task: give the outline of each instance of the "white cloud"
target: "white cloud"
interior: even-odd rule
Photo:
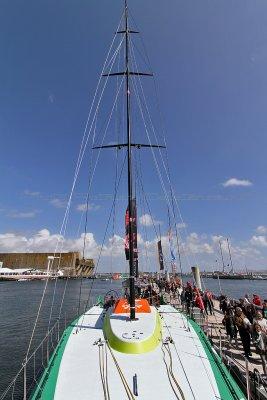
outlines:
[[[62,200],[58,198],[53,198],[55,199],[50,200],[50,204],[57,208],[65,208],[67,206],[67,202],[64,200]]]
[[[85,212],[87,209],[87,204],[85,203],[81,203],[83,204],[78,204],[76,208],[77,211]],[[91,204],[89,202],[88,207],[88,211],[95,211],[99,209],[100,207],[99,205]]]
[[[56,249],[63,252],[74,251],[82,252],[85,241],[85,257],[91,257],[97,260],[101,249],[101,245],[96,239],[93,233],[82,234],[77,238],[66,238],[56,233],[52,234],[48,229],[44,228],[33,234],[29,235],[18,233],[4,233],[0,234],[0,252],[52,252]],[[203,234],[199,234],[192,232],[180,241],[180,246],[183,268],[187,270],[196,263],[200,265],[201,268],[209,270],[214,267],[216,258],[219,260],[218,240],[222,240],[224,254],[225,256],[225,265],[229,263],[228,252],[225,241],[219,236],[210,236]],[[238,244],[232,243],[231,249],[234,266],[236,270],[243,270],[245,265],[249,268],[265,268],[267,259],[263,254],[267,247],[267,238],[260,235],[258,236],[253,236],[251,240],[247,242],[242,242]],[[107,239],[102,249],[102,256],[100,266],[100,270],[110,271],[113,257],[112,271],[123,271],[127,268],[127,264],[124,253],[124,238],[117,234]],[[138,243],[140,268],[144,270],[147,268],[154,270],[157,266],[157,238],[152,236],[150,239],[146,240],[138,233]],[[161,239],[165,258],[168,264],[170,259],[169,239],[167,235],[163,235]],[[173,238],[173,244],[176,255],[177,253],[177,244],[175,238]]]
[[[251,238],[250,242],[253,246],[260,247],[267,247],[267,238],[265,236],[261,235],[257,236],[255,235]]]
[[[0,234],[0,248],[1,252],[24,252],[25,249],[27,245],[27,239],[26,237],[19,234],[11,233],[6,233],[4,234]]]
[[[40,192],[36,191],[24,190],[24,194],[28,196],[36,197],[40,196]]]
[[[38,213],[38,211],[23,212],[13,211],[8,214],[8,217],[16,219],[22,219],[35,218]]]
[[[256,232],[259,234],[266,234],[267,232],[267,227],[262,225],[261,225],[256,228]]]
[[[0,252],[54,252],[56,248],[60,251],[82,251],[85,240],[86,248],[85,257],[97,257],[99,251],[99,247],[94,237],[93,233],[81,234],[80,238],[72,239],[73,238],[65,239],[62,235],[56,234],[52,234],[46,229],[42,229],[31,236],[27,236],[19,233],[10,233],[0,234]]]
[[[198,234],[194,232],[190,234],[189,234],[186,239],[184,245],[186,251],[193,254],[200,254],[204,253],[209,254],[215,253],[211,244],[207,243],[206,239],[206,235],[198,235]]]
[[[151,215],[149,214],[143,214],[143,215],[139,217],[139,223],[144,226],[151,226],[153,225],[153,221]]]
[[[55,100],[55,97],[53,93],[50,93],[48,97],[48,101],[53,104]]]
[[[107,247],[105,247],[103,254],[103,255],[107,256],[118,257],[124,257],[124,238],[123,238],[120,236],[115,234],[113,237],[109,238]]]
[[[183,222],[181,223],[177,223],[177,225],[176,225],[178,229],[185,229],[187,226],[187,224]]]
[[[161,224],[161,221],[160,221],[153,219],[151,215],[146,213],[139,217],[139,222],[141,225],[149,227],[153,225],[157,225]]]
[[[225,187],[240,186],[245,187],[252,186],[253,184],[251,181],[244,179],[231,178],[229,179],[223,183],[221,184]]]

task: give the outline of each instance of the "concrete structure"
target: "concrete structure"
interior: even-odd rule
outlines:
[[[59,269],[63,272],[64,276],[77,277],[83,275],[84,277],[88,277],[92,274],[94,267],[94,259],[82,259],[79,252],[69,252],[67,253],[0,253],[0,264],[2,261],[4,267],[13,269],[18,268],[34,268],[40,270],[46,270],[48,263],[48,257],[54,256],[56,257],[53,262],[51,268],[53,270]]]
[[[200,290],[202,290],[200,275],[200,271],[198,266],[195,266],[191,268],[192,272],[195,282],[196,287]]]

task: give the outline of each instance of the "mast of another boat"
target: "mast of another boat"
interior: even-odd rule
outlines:
[[[233,274],[234,274],[234,270],[233,265],[231,252],[229,240],[227,237],[227,243],[229,254],[231,269],[230,273],[231,272]]]
[[[221,295],[222,293],[222,292],[220,280],[219,274],[217,274],[217,278],[220,292]]]
[[[220,252],[221,256],[223,269],[223,274],[225,271],[225,267],[223,255],[222,246],[220,239],[219,241]]]

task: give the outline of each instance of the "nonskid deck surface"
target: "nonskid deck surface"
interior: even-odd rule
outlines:
[[[113,400],[135,399],[146,400],[169,399],[187,399],[211,400],[220,399],[227,400],[244,398],[241,392],[236,388],[237,397],[232,395],[221,374],[209,355],[193,325],[180,313],[171,306],[166,305],[159,308],[162,325],[162,342],[152,351],[140,354],[125,354],[109,348],[106,344],[102,328],[104,320],[105,313],[101,307],[95,306],[86,312],[73,327],[67,340],[58,370],[50,373],[42,390],[35,398],[63,400],[108,399]],[[134,324],[138,331],[138,321],[125,321],[125,324]],[[127,395],[127,385],[130,390]],[[50,375],[54,376],[52,381]],[[235,383],[231,381],[236,389]]]

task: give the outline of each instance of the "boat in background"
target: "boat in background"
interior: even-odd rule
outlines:
[[[4,267],[0,268],[0,281],[13,281],[38,280],[55,279],[63,276],[63,272],[59,270],[57,271],[43,271],[31,268],[18,268],[12,269]]]
[[[112,279],[114,280],[118,280],[122,279],[122,277],[120,273],[115,273],[112,275]]]

